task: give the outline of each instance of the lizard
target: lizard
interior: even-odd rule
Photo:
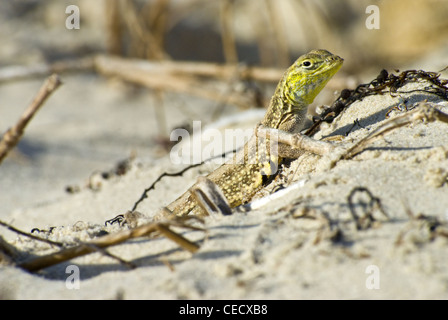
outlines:
[[[304,127],[306,120],[307,107],[343,65],[343,59],[323,49],[319,49],[300,56],[285,72],[279,82],[271,99],[265,115],[261,122],[262,126],[269,128],[285,131],[289,133],[299,133]],[[255,193],[276,175],[278,167],[285,158],[297,158],[303,151],[280,143],[277,147],[277,152],[271,152],[268,138],[260,142],[254,134],[251,139],[228,161],[205,177],[211,181],[221,190],[230,207],[233,208],[249,201]],[[189,214],[204,214],[204,210],[199,206],[190,189],[164,208],[169,209],[157,214],[155,219],[185,216]],[[262,152],[262,147],[268,147]]]

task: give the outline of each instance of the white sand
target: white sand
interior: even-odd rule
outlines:
[[[419,122],[396,130],[353,159],[339,162],[334,168],[328,170],[326,159],[307,154],[292,163],[280,180],[292,179],[290,190],[259,209],[218,219],[207,218],[204,223],[208,233],[183,231],[184,236],[201,244],[200,250],[192,255],[165,239],[135,241],[111,248],[110,252],[138,265],[137,269],[131,270],[112,259],[96,253],[43,270],[40,274],[31,274],[14,267],[0,267],[0,297],[17,299],[108,299],[120,296],[130,299],[362,299],[448,299],[448,238],[439,236],[432,239],[428,229],[410,221],[405,209],[437,218],[445,224],[448,219],[448,124]],[[102,181],[102,188],[96,192],[86,189],[74,195],[63,194],[60,183],[40,204],[24,203],[19,210],[16,202],[1,218],[28,232],[32,227],[46,228],[57,225],[50,239],[58,240],[89,239],[89,233],[97,232],[105,220],[128,210],[161,172],[180,170],[165,159],[147,161],[148,157],[140,156],[135,165],[125,176]],[[384,122],[385,112],[398,103],[398,99],[386,95],[367,98],[352,105],[337,121],[323,129],[321,135],[344,134],[357,118],[364,128],[355,127],[341,143],[353,143]],[[385,221],[378,209],[373,214],[379,221],[372,228],[356,231],[350,216],[347,197],[354,187],[367,187],[378,198],[392,220]],[[212,167],[206,166],[188,171],[183,177],[165,178],[139,207],[139,211],[149,215],[187,189],[199,174],[206,174]],[[20,202],[39,185],[39,180],[18,179],[23,186],[12,182],[8,194],[2,181],[2,202],[11,194]],[[2,228],[0,233],[16,247],[41,254],[48,251],[48,246],[20,237],[17,241],[15,235]],[[322,215],[327,215],[342,231],[342,241],[331,242],[328,232],[322,231]],[[81,280],[79,289],[67,289],[65,268],[69,265],[79,266]],[[438,103],[438,108],[448,114],[448,104],[430,95],[415,93],[411,95],[407,106],[425,99]],[[369,276],[365,269],[375,265],[379,271],[379,290],[365,287]],[[83,131],[66,135],[64,146],[71,146],[70,139],[90,136]],[[66,184],[81,182],[79,168],[73,168],[74,179]],[[364,211],[359,205],[360,198],[368,200],[365,194],[355,197],[357,212]],[[275,186],[271,185],[263,191],[263,196]],[[113,112],[122,112],[116,102]],[[402,233],[401,245],[395,244]],[[318,219],[304,218],[305,213]],[[398,111],[391,116],[403,114]],[[71,177],[67,171],[64,178]]]

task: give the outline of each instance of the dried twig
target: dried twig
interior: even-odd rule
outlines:
[[[16,228],[9,224],[0,220],[0,225],[1,225],[12,231],[16,233],[30,238],[34,240],[36,240],[47,243],[48,244],[56,246],[61,247],[64,245],[63,243],[54,241],[36,236],[30,233],[25,232]]]
[[[199,228],[191,226],[185,223],[185,220],[177,221],[175,219],[171,221],[147,223],[132,229],[120,231],[118,232],[106,235],[88,242],[47,255],[38,257],[20,264],[19,267],[29,271],[36,271],[74,258],[95,252],[105,248],[119,244],[131,239],[149,236],[156,232],[160,232],[161,234],[174,241],[185,249],[193,253],[197,251],[199,247],[182,236],[168,228],[172,225],[195,230],[199,230]]]
[[[366,137],[362,139],[349,149],[343,157],[345,159],[350,159],[361,152],[370,144],[393,130],[415,122],[419,120],[424,120],[430,122],[438,120],[443,122],[448,123],[448,115],[435,108],[433,103],[423,102],[418,104],[416,108],[398,117],[390,119],[381,126],[375,130]]]
[[[251,67],[243,65],[225,65],[213,63],[197,62],[151,61],[135,59],[128,59],[104,55],[100,55],[78,59],[59,61],[49,64],[39,64],[32,66],[15,66],[0,68],[0,82],[12,81],[47,75],[53,73],[95,71],[106,76],[115,76],[127,81],[148,87],[157,90],[165,90],[192,95],[223,103],[230,103],[246,109],[253,103],[251,98],[239,94],[225,95],[219,90],[211,88],[205,89],[200,77],[207,77],[219,80],[235,81],[235,79],[250,80],[272,83],[277,82],[285,70],[274,68],[267,68]]]
[[[130,35],[132,48],[137,56],[150,59],[162,59],[167,57],[167,55],[150,28],[145,22],[146,19],[140,14],[135,2],[127,0],[122,2],[121,8],[122,12],[123,20],[126,25]]]
[[[326,141],[318,140],[313,139],[301,133],[293,134],[283,131],[266,127],[265,127],[260,124],[255,131],[256,135],[259,137],[267,138],[274,141],[288,145],[294,148],[299,152],[303,150],[316,154],[321,155],[325,155],[335,151],[338,147]]]
[[[120,55],[124,53],[123,47],[123,43],[122,39],[123,33],[122,21],[120,11],[121,11],[120,4],[120,0],[109,0],[107,6],[106,4],[105,9],[106,33],[106,41],[107,49],[110,54],[116,55]]]
[[[170,15],[171,11],[170,0],[159,0],[147,2],[144,6],[144,8],[142,11],[146,14],[144,18],[148,20],[148,24],[153,32],[155,38],[160,47],[163,48],[165,40],[165,35],[167,31],[167,27],[171,17]]]
[[[54,73],[59,74],[66,72],[83,72],[88,71],[93,69],[93,65],[94,59],[91,57],[85,57],[85,58],[66,60],[57,61],[51,64],[43,63],[30,66],[11,66],[0,68],[0,83],[4,82],[15,81],[19,80],[46,76],[50,75]]]
[[[137,207],[143,200],[147,198],[147,193],[153,189],[155,188],[155,186],[163,177],[167,176],[171,177],[174,176],[181,176],[187,171],[195,167],[202,165],[204,163],[200,163],[194,164],[187,167],[179,171],[174,173],[170,173],[166,172],[162,173],[149,187],[145,189],[140,197],[134,204],[131,210],[132,211],[136,211]]]
[[[238,57],[233,29],[231,26],[234,4],[233,0],[221,0],[220,21],[221,19],[221,35],[224,55],[226,63],[231,64],[236,64],[238,61]]]
[[[15,265],[16,263],[17,258],[19,257],[20,253],[15,247],[11,245],[0,235],[0,265]]]
[[[230,150],[219,155],[212,157],[201,162],[190,165],[177,172],[172,173],[166,172],[162,173],[149,187],[145,189],[140,197],[134,204],[131,210],[130,211],[132,212],[136,210],[138,205],[144,200],[148,197],[147,196],[148,192],[154,189],[156,184],[163,178],[167,176],[169,177],[180,176],[181,176],[187,171],[198,166],[202,165],[207,162],[213,160],[217,158],[222,158],[231,153],[233,153],[237,151],[238,150]]]
[[[199,77],[208,77],[220,80],[227,80],[235,78],[236,74],[238,79],[247,80],[251,80],[269,83],[276,83],[283,73],[285,69],[277,68],[271,68],[253,67],[245,65],[227,65],[215,63],[203,62],[169,61],[150,61],[138,59],[132,59],[106,55],[98,55],[78,59],[57,61],[50,64],[38,64],[31,66],[13,66],[0,68],[0,82],[17,80],[48,75],[52,73],[74,72],[76,71],[81,72],[93,70],[96,66],[98,72],[106,74],[112,73],[115,68],[119,68],[114,72],[118,77],[127,67],[149,76],[157,77],[161,75]]]
[[[273,39],[276,43],[275,47],[276,47],[278,53],[278,57],[279,65],[283,67],[287,67],[290,63],[289,50],[288,48],[287,37],[283,36],[286,34],[284,27],[281,13],[279,11],[277,4],[270,0],[265,0],[266,11],[269,17],[271,27],[272,27],[274,35]]]
[[[212,88],[204,89],[203,81],[196,77],[211,77],[221,79],[234,79],[236,74],[238,79],[250,79],[268,82],[278,81],[283,71],[276,69],[253,68],[236,65],[222,65],[210,63],[180,62],[165,61],[157,62],[132,59],[125,59],[107,56],[96,56],[95,61],[96,71],[104,75],[119,77],[124,80],[158,90],[165,90],[192,95],[215,101],[230,103],[238,106],[242,108],[248,108],[251,104],[251,100],[244,96],[234,94],[224,97],[220,91]]]
[[[197,251],[199,249],[199,245],[196,244],[187,239],[179,234],[174,232],[170,229],[169,229],[167,225],[162,223],[156,223],[156,227],[158,231],[164,235],[164,236],[178,244],[181,247],[193,253]]]
[[[104,55],[99,55],[95,57],[95,64],[99,71],[112,72],[114,68],[119,68],[118,74],[123,73],[125,68],[130,68],[141,73],[145,73],[148,76],[159,76],[164,74],[174,76],[194,76],[209,77],[219,79],[230,79],[234,77],[237,70],[239,79],[267,82],[273,83],[277,82],[284,72],[284,69],[274,68],[266,68],[235,65],[225,65],[216,63],[200,62],[170,61],[149,61],[137,59],[128,59]]]
[[[10,150],[16,145],[22,136],[24,132],[26,126],[31,120],[34,115],[39,109],[50,95],[62,84],[58,76],[54,74],[47,79],[28,108],[24,112],[18,122],[12,127],[6,131],[2,138],[0,142],[0,164],[7,155]]]
[[[211,100],[220,101],[226,101],[242,108],[246,108],[251,105],[250,101],[246,98],[237,95],[233,95],[229,97],[223,97],[218,91],[211,88],[204,90],[202,82],[192,77],[172,74],[168,73],[159,73],[148,70],[149,64],[143,61],[106,57],[98,57],[95,64],[97,71],[105,75],[119,77],[124,80],[151,88],[157,90],[166,90],[174,92],[183,93]]]

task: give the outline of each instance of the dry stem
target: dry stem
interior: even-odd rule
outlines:
[[[270,140],[288,145],[298,150],[299,151],[303,150],[309,152],[319,155],[325,155],[335,151],[338,147],[327,141],[316,140],[305,135],[300,133],[292,134],[288,132],[259,125],[255,132],[257,136],[270,139]]]
[[[147,223],[132,229],[121,231],[103,236],[97,239],[69,248],[47,255],[35,258],[29,261],[19,264],[20,267],[29,271],[36,271],[77,257],[99,251],[105,248],[119,244],[131,239],[148,236],[155,232],[159,232],[163,235],[175,242],[185,249],[193,253],[197,251],[199,246],[193,243],[179,234],[168,228],[172,225],[199,230],[199,228],[192,227],[183,222],[175,221],[171,222],[155,222]]]
[[[220,13],[221,25],[221,35],[224,55],[226,63],[231,64],[236,64],[238,61],[238,56],[236,46],[235,37],[231,23],[232,22],[234,5],[233,0],[221,0],[221,9]]]
[[[93,70],[93,61],[94,61],[92,57],[87,57],[85,58],[76,59],[70,60],[63,60],[55,62],[51,64],[42,63],[30,66],[11,66],[5,67],[0,69],[0,83],[5,82],[18,80],[31,78],[36,77],[41,77],[50,75],[53,73],[59,74],[63,72],[84,71]]]
[[[408,112],[401,116],[389,120],[366,137],[362,139],[349,149],[343,157],[345,159],[350,159],[361,152],[369,145],[376,140],[382,137],[386,134],[396,129],[420,120],[431,122],[438,120],[443,122],[448,123],[448,115],[435,108],[433,104],[426,102],[422,102],[413,110]]]
[[[39,109],[50,95],[62,84],[57,74],[52,74],[45,82],[28,108],[24,112],[18,122],[12,127],[6,131],[2,138],[0,142],[0,164],[7,155],[12,148],[15,147],[18,142],[22,136],[27,125],[31,120],[34,115]]]

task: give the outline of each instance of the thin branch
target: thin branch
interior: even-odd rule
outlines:
[[[133,39],[132,43],[136,48],[140,57],[144,57],[150,59],[154,59],[161,60],[159,59],[169,58],[167,54],[161,46],[153,32],[145,23],[145,18],[137,11],[139,10],[133,0],[124,0],[122,9],[125,23],[126,23],[130,34]]]
[[[410,124],[420,120],[431,122],[438,120],[443,122],[448,123],[448,115],[435,108],[433,103],[424,102],[419,104],[414,110],[408,112],[401,116],[388,120],[381,126],[364,138],[359,141],[349,149],[347,151],[343,157],[343,159],[350,159],[363,151],[366,147],[382,137],[386,134],[396,129]]]
[[[122,73],[127,67],[142,73],[146,73],[147,76],[154,76],[164,74],[168,74],[174,76],[197,76],[210,77],[220,79],[230,79],[235,77],[235,70],[238,70],[238,78],[245,80],[252,80],[265,82],[276,83],[284,72],[284,69],[276,68],[266,68],[235,65],[225,65],[216,63],[200,62],[170,61],[149,61],[138,59],[126,59],[112,56],[102,55],[95,56],[95,64],[99,71],[107,71],[111,72],[114,68],[119,68]]]
[[[16,261],[20,254],[19,250],[18,250],[13,246],[9,244],[6,240],[5,241],[1,235],[0,236],[0,266],[3,265],[15,265]]]
[[[187,167],[179,171],[174,173],[170,173],[166,172],[162,173],[149,187],[145,189],[139,199],[135,202],[131,211],[136,211],[137,207],[143,200],[147,198],[147,193],[153,189],[154,189],[156,184],[164,177],[167,176],[172,177],[177,176],[181,176],[187,171],[195,167],[202,165],[204,163],[200,163],[194,164]]]
[[[234,64],[238,63],[238,56],[236,47],[235,36],[233,30],[231,26],[233,9],[234,9],[234,4],[233,0],[221,0],[220,21],[221,19],[221,34],[223,49],[225,60],[227,64]]]
[[[0,68],[0,83],[5,82],[44,76],[53,73],[95,71],[101,75],[118,77],[126,81],[148,87],[155,90],[164,90],[188,94],[223,103],[230,103],[246,109],[252,104],[252,99],[240,94],[223,95],[221,91],[211,88],[204,88],[204,82],[199,77],[213,78],[217,80],[234,81],[234,79],[259,81],[269,83],[276,83],[283,73],[284,69],[252,67],[244,65],[225,65],[213,63],[197,62],[151,61],[136,59],[128,59],[105,55],[99,55],[80,59],[59,61],[51,64],[39,64],[31,66],[15,66]]]
[[[248,108],[251,104],[248,99],[240,95],[233,95],[229,97],[223,97],[218,91],[211,88],[205,89],[203,82],[192,77],[185,76],[178,74],[148,72],[147,66],[150,66],[143,61],[132,61],[124,59],[114,58],[107,58],[101,57],[96,60],[97,71],[104,75],[112,76],[116,76],[124,80],[151,88],[157,90],[165,90],[192,95],[211,100],[218,101],[225,101],[243,108]]]
[[[199,247],[183,237],[169,229],[171,222],[150,222],[132,229],[119,231],[115,233],[109,234],[85,243],[80,244],[76,246],[58,251],[54,253],[34,258],[32,260],[21,263],[19,267],[32,272],[81,256],[89,254],[111,246],[117,245],[131,239],[148,236],[156,232],[160,232],[190,252],[195,252]],[[173,225],[196,230],[198,229],[190,226],[183,222],[176,221]]]
[[[51,94],[62,84],[57,74],[52,74],[45,82],[28,108],[24,112],[18,122],[12,127],[6,131],[2,138],[0,142],[0,164],[7,155],[12,148],[14,148],[22,136],[27,125],[31,120],[34,115],[39,109]]]
[[[198,245],[194,243],[177,233],[172,231],[167,225],[163,224],[157,224],[156,226],[157,230],[161,233],[167,238],[171,240],[183,248],[191,252],[191,253],[195,253],[199,248],[199,245]]]
[[[124,50],[123,45],[123,29],[122,16],[120,12],[120,0],[109,0],[107,5],[105,7],[105,13],[104,11],[106,26],[106,42],[107,50],[110,54],[119,55],[123,54]]]
[[[140,197],[134,204],[131,210],[130,211],[132,212],[136,210],[138,205],[144,200],[148,197],[147,195],[149,191],[154,190],[155,186],[162,178],[166,176],[170,177],[181,176],[187,171],[198,166],[200,166],[207,162],[218,158],[222,158],[231,153],[238,151],[239,150],[230,150],[219,155],[203,160],[202,162],[193,164],[188,166],[177,172],[172,173],[166,172],[162,173],[149,187],[145,189]]]
[[[65,60],[57,61],[51,64],[45,63],[38,64],[29,66],[23,66],[19,65],[0,68],[0,83],[21,80],[26,79],[46,76],[50,75],[54,73],[60,74],[64,72],[83,72],[93,70],[93,65],[94,59],[91,57],[79,58],[81,59]]]
[[[0,225],[1,225],[14,232],[23,236],[29,237],[29,238],[43,242],[48,243],[46,244],[54,245],[60,247],[61,247],[64,245],[63,243],[54,241],[47,239],[42,238],[34,235],[30,233],[25,232],[16,228],[9,224],[0,220]]]
[[[316,140],[305,135],[300,133],[292,134],[288,132],[272,128],[266,127],[260,124],[257,128],[255,132],[257,137],[261,137],[269,139],[275,142],[282,143],[290,146],[294,148],[299,152],[304,150],[318,155],[325,155],[335,151],[338,147],[329,142],[320,140]]]
[[[290,60],[288,46],[285,29],[282,23],[282,16],[279,10],[277,3],[274,4],[275,0],[265,0],[265,5],[267,9],[267,13],[269,17],[271,27],[273,30],[274,36],[275,46],[277,50],[278,54],[279,65],[283,67],[289,66]]]
[[[50,64],[39,64],[28,66],[11,66],[0,68],[0,83],[3,82],[39,77],[48,75],[52,73],[79,72],[91,71],[96,67],[97,71],[107,73],[112,72],[114,68],[120,68],[116,72],[118,75],[128,68],[144,73],[148,76],[170,75],[171,76],[187,76],[208,77],[220,80],[227,80],[237,78],[244,80],[251,80],[269,83],[276,83],[284,72],[284,69],[278,68],[273,68],[253,67],[245,65],[229,65],[205,62],[169,61],[165,60],[161,61],[149,61],[141,59],[134,59],[122,58],[110,55],[96,55],[77,59],[56,61]]]

